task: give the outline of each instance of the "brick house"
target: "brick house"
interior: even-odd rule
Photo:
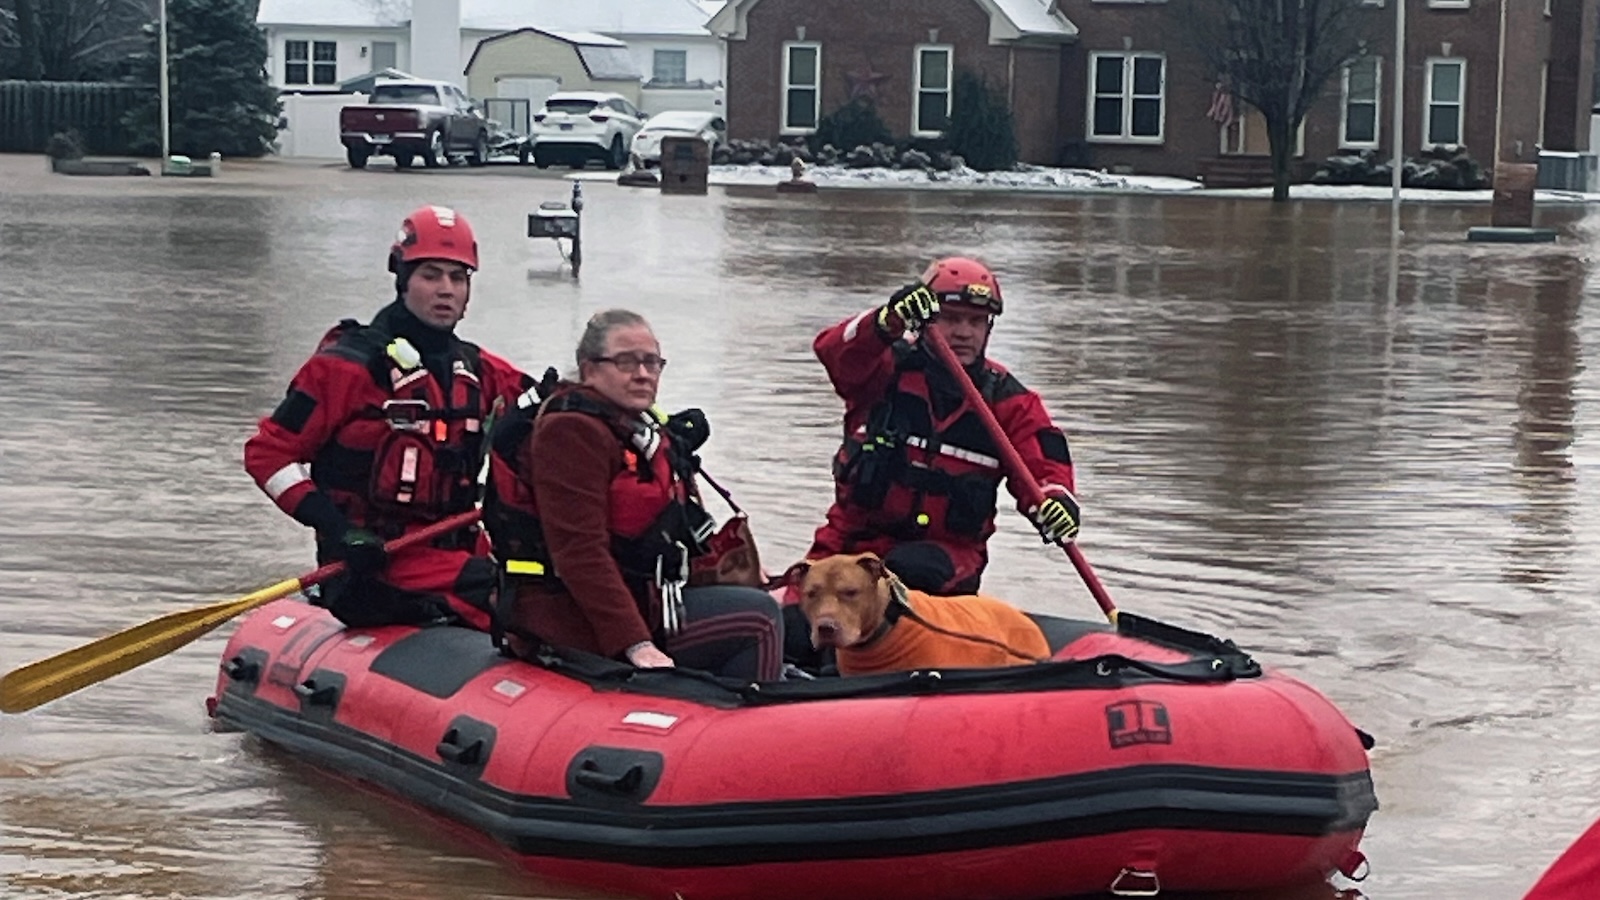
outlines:
[[[764,138],[807,133],[821,116],[861,93],[875,97],[882,119],[898,134],[927,134],[917,117],[948,102],[949,71],[971,67],[1001,89],[1012,105],[1023,161],[1045,164],[1059,163],[1152,174],[1257,177],[1265,171],[1266,135],[1258,114],[1217,105],[1216,79],[1188,38],[1176,9],[1159,0],[731,0],[707,26],[727,42],[729,120],[734,137]],[[1593,78],[1598,0],[1406,0],[1404,150],[1410,155],[1425,147],[1464,145],[1483,163],[1493,162],[1497,118],[1503,161],[1536,162],[1538,149],[1587,150]],[[1298,157],[1308,166],[1339,151],[1392,152],[1393,0],[1367,0],[1369,54],[1331,80],[1303,125]],[[1498,79],[1502,2],[1506,13],[1503,99]]]
[[[859,96],[872,98],[882,119],[896,135],[936,135],[948,111],[955,69],[967,68],[981,75],[1010,102],[1023,159],[1053,161],[1058,151],[1063,113],[1061,86],[1077,32],[1062,12],[1037,0],[731,0],[706,26],[727,41],[728,118],[731,138],[762,139],[810,133],[820,118]]]

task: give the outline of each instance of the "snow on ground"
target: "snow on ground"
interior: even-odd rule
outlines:
[[[1392,198],[1392,188],[1385,186],[1296,184],[1291,187],[1291,199],[1387,201]],[[1402,202],[1445,203],[1490,203],[1493,195],[1493,190],[1453,190],[1406,188],[1401,191]],[[1581,193],[1564,191],[1538,190],[1534,199],[1540,204],[1571,204],[1600,203],[1600,193]],[[1207,191],[1205,195],[1215,197],[1266,198],[1271,196],[1271,188],[1250,188],[1246,189],[1219,189]]]
[[[948,172],[925,172],[920,170],[856,169],[839,166],[815,166],[806,168],[804,177],[823,187],[875,187],[1031,190],[1067,192],[1110,191],[1119,193],[1198,190],[1203,185],[1193,180],[1160,176],[1115,175],[1084,169],[1023,166],[1014,171],[982,172],[964,168]],[[770,184],[792,177],[788,166],[726,165],[711,167],[710,182],[714,184]]]
[[[1269,198],[1271,188],[1222,189],[1206,190],[1200,182],[1176,177],[1137,175],[1119,175],[1085,169],[1021,166],[1015,171],[981,172],[965,168],[949,172],[925,172],[920,170],[856,169],[839,166],[814,166],[806,168],[804,176],[822,188],[866,189],[877,188],[920,190],[987,190],[1056,193],[1172,193],[1203,192],[1203,196],[1219,198]],[[721,186],[769,186],[792,178],[788,166],[714,165],[709,169],[709,184]],[[1386,201],[1392,196],[1390,187],[1299,184],[1291,187],[1291,199]],[[1402,202],[1447,203],[1489,203],[1492,198],[1492,190],[1461,191],[1408,188],[1402,190]],[[1600,203],[1600,193],[1584,193],[1538,190],[1535,201],[1541,204]],[[615,172],[591,171],[571,174],[571,178],[593,181],[615,180]]]

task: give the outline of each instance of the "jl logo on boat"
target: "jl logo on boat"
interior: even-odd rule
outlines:
[[[1110,744],[1115,749],[1144,744],[1169,744],[1173,742],[1168,712],[1162,703],[1150,701],[1127,700],[1109,705],[1105,708]]]

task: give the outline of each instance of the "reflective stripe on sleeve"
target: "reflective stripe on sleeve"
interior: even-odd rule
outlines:
[[[268,478],[263,485],[263,490],[275,501],[292,488],[299,484],[310,480],[309,468],[304,463],[297,462],[288,464]]]
[[[847,324],[843,333],[843,339],[846,341],[853,341],[857,335],[861,322],[875,313],[876,309],[870,309],[863,312],[853,319]]]

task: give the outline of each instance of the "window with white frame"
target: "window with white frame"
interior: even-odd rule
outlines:
[[[947,45],[923,45],[916,48],[916,98],[912,131],[915,136],[934,136],[943,132],[948,126],[951,107],[951,89],[953,73],[953,48]]]
[[[303,40],[287,40],[285,44],[285,60],[284,83],[289,85],[310,83],[310,42]]]
[[[1364,149],[1377,147],[1379,139],[1379,93],[1381,82],[1380,58],[1368,56],[1352,61],[1343,69],[1342,108],[1340,146],[1345,148]]]
[[[816,129],[820,113],[820,44],[813,42],[786,42],[784,46],[784,86],[781,133],[790,134],[812,133]]]
[[[661,84],[685,84],[687,80],[687,50],[657,49],[653,51],[652,81]]]
[[[1464,96],[1466,59],[1433,58],[1427,61],[1426,98],[1423,142],[1426,147],[1455,146],[1463,144]]]
[[[338,83],[337,70],[337,43],[332,41],[315,41],[312,47],[312,83],[316,85],[333,85]]]
[[[1104,142],[1122,141],[1160,143],[1164,133],[1164,55],[1148,53],[1092,53],[1090,57],[1089,140]]]

